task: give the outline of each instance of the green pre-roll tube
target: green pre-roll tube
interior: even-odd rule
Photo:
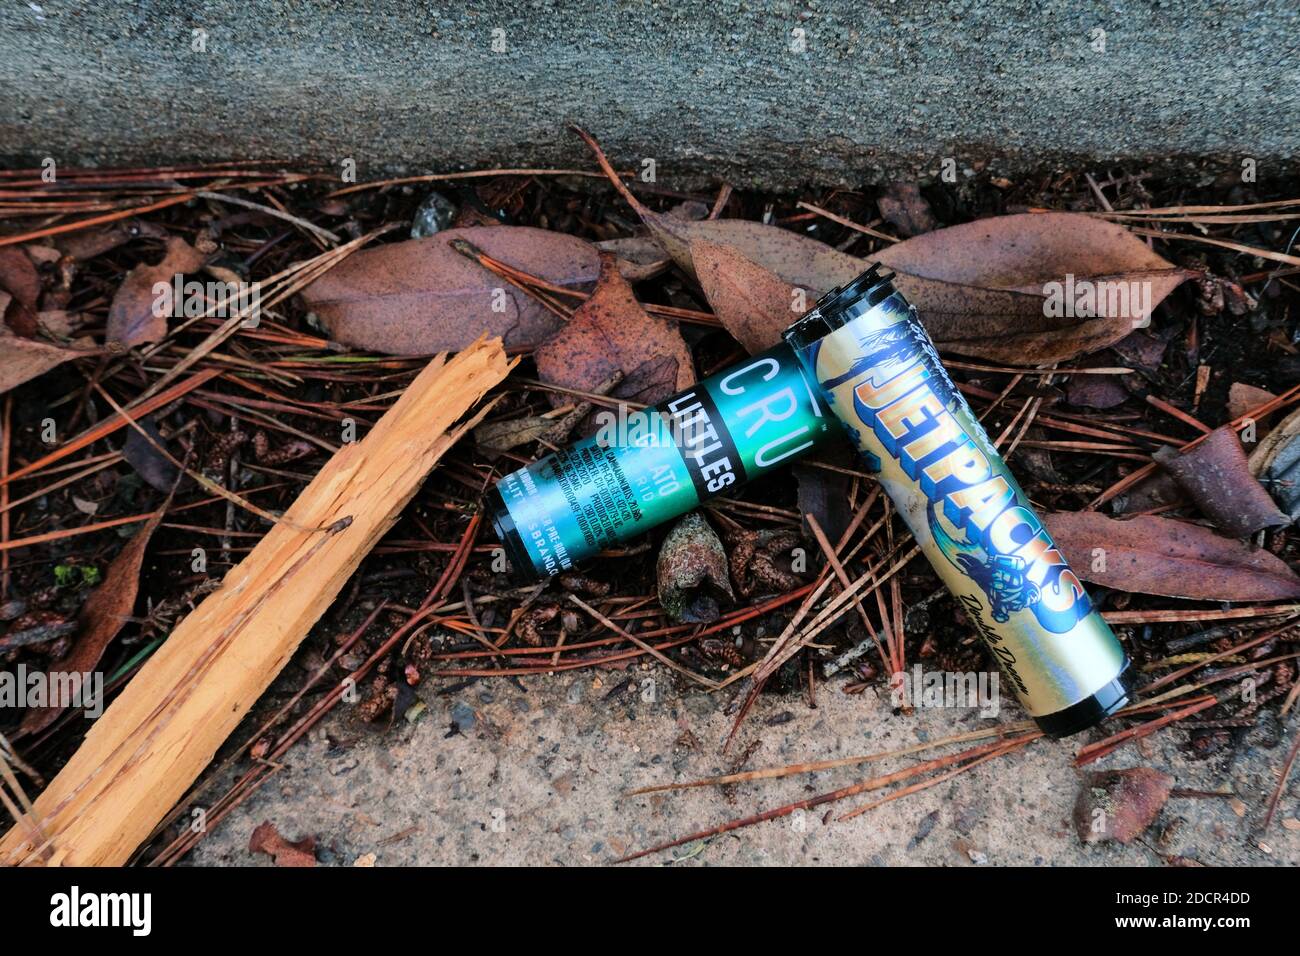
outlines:
[[[515,573],[524,579],[539,580],[567,571],[577,563],[689,511],[704,501],[806,454],[840,430],[838,420],[826,410],[818,389],[806,380],[801,365],[787,345],[782,344],[704,380],[646,410],[599,413],[596,434],[502,478],[488,493],[488,511]]]
[[[888,493],[934,568],[961,603],[1025,708],[1050,737],[1064,737],[1090,727],[1126,704],[1128,660],[1124,650],[1091,601],[1006,465],[946,372],[916,312],[875,265],[852,282],[827,294],[784,335]]]

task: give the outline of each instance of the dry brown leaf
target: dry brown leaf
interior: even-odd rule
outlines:
[[[1113,375],[1073,375],[1067,380],[1065,388],[1067,401],[1070,405],[1100,409],[1108,409],[1124,403],[1131,397],[1121,380],[1121,376]]]
[[[814,295],[810,298],[801,287],[790,285],[775,274],[752,261],[729,245],[698,239],[691,243],[690,249],[698,280],[717,318],[734,338],[753,355],[771,347],[779,341],[781,332],[813,304]]]
[[[1111,840],[1126,844],[1137,838],[1156,818],[1170,796],[1175,779],[1168,774],[1146,766],[1127,769],[1093,772],[1086,775],[1074,809],[1074,822],[1081,842],[1088,844]]]
[[[0,324],[5,324],[20,336],[31,337],[37,333],[37,312],[41,289],[41,281],[35,266],[27,253],[19,246],[0,247],[0,290],[13,298],[7,308],[0,308]]]
[[[137,420],[138,428],[130,428],[121,449],[122,457],[148,485],[165,494],[177,486],[178,469],[159,449],[166,447],[166,441],[155,421],[156,416],[147,416]],[[183,480],[188,484],[191,480],[187,477]],[[272,464],[260,460],[260,464]]]
[[[161,340],[167,333],[169,316],[160,313],[156,306],[159,297],[153,289],[158,282],[172,284],[176,275],[195,271],[203,265],[204,256],[181,238],[171,237],[167,240],[164,258],[155,265],[141,264],[132,269],[115,294],[111,304],[107,321],[107,340],[128,348]]]
[[[97,354],[99,350],[91,348],[72,348],[56,345],[40,339],[23,338],[10,332],[7,328],[0,327],[0,395],[34,378],[71,359]],[[0,292],[0,311],[9,296]]]
[[[1114,344],[1111,348],[1127,367],[1153,374],[1159,369],[1168,346],[1167,341],[1142,330],[1137,330]]]
[[[1180,485],[1167,472],[1157,471],[1139,481],[1137,485],[1115,497],[1113,505],[1115,514],[1134,514],[1161,510],[1186,504],[1186,497]]]
[[[932,337],[950,350],[1002,361],[1039,364],[1060,361],[1119,342],[1150,316],[1137,303],[1152,309],[1192,273],[1173,266],[1121,226],[1084,215],[1069,213],[1029,213],[984,219],[931,232],[886,248],[871,259],[900,272],[899,288],[916,304],[923,317],[946,304],[957,317],[961,312],[950,291],[928,305],[943,289],[908,289],[908,281],[927,279],[966,288],[1023,293],[1037,300],[1014,302],[1025,325],[1020,327],[1013,312],[998,318],[985,310],[998,301],[973,302],[975,314],[964,329],[960,324],[931,331]],[[1080,290],[1085,279],[1095,291],[1103,283],[1123,283],[1139,294],[1110,302],[1106,295],[1098,294],[1096,318],[1045,315],[1049,283],[1061,283],[1060,295],[1068,294],[1067,275]]]
[[[1045,524],[1071,566],[1083,580],[1120,590],[1190,599],[1241,602],[1288,599],[1300,596],[1300,578],[1279,558],[1265,550],[1252,550],[1235,539],[1225,538],[1208,529],[1173,519],[1145,515],[1124,521],[1095,512],[1047,514]]]
[[[49,671],[71,674],[92,672],[99,663],[107,646],[119,632],[133,611],[139,587],[142,564],[150,538],[162,519],[160,512],[142,526],[108,566],[103,581],[91,594],[83,606],[79,616],[80,632],[68,653],[61,659],[50,664]],[[27,709],[21,725],[21,734],[36,733],[48,726],[65,709],[61,705]]]
[[[1188,275],[1174,266],[1121,226],[1078,213],[1050,212],[1017,214],[986,218],[940,230],[892,245],[871,258],[892,269],[910,274],[961,284],[1041,293],[1044,283],[1063,280],[1067,272],[1077,278],[1118,276],[1126,274],[1171,273],[1178,275],[1170,290]],[[1156,302],[1164,296],[1154,295]]]
[[[314,837],[308,836],[298,841],[289,841],[279,833],[274,824],[269,821],[265,821],[256,827],[250,839],[249,848],[250,853],[264,853],[272,858],[276,866],[287,867],[315,867],[317,862],[314,854],[316,842]]]
[[[934,341],[944,350],[992,360],[1020,364],[1048,364],[1106,347],[1130,334],[1142,310],[1099,294],[1096,318],[1049,314],[1048,282],[1065,282],[1067,274],[1094,282],[1131,282],[1148,292],[1151,309],[1191,273],[1175,268],[1122,227],[1079,214],[1055,213],[998,217],[927,233],[894,245],[864,261],[803,236],[761,223],[736,220],[683,221],[648,209],[623,184],[593,138],[578,129],[607,176],[678,265],[693,275],[698,275],[691,244],[703,242],[726,245],[786,283],[813,290],[819,295],[850,280],[876,260],[897,272],[896,286],[916,306]],[[761,339],[771,346],[780,329],[767,331]]]
[[[141,219],[128,219],[115,222],[99,228],[84,230],[58,236],[53,241],[57,252],[79,262],[91,259],[126,243],[141,238],[165,239],[168,234],[165,228]]]
[[[868,262],[817,241],[775,226],[744,220],[720,220],[686,221],[645,210],[640,215],[650,231],[679,266],[692,275],[697,275],[690,244],[703,241],[732,247],[736,252],[775,274],[785,283],[814,290],[820,295],[831,288],[846,283],[867,268]]]
[[[866,267],[862,260],[806,237],[772,226],[744,220],[711,220],[694,221],[650,210],[633,195],[620,178],[593,137],[575,126],[574,131],[586,142],[610,182],[637,214],[649,231],[679,267],[692,275],[696,274],[690,248],[692,242],[703,241],[732,247],[741,255],[774,273],[785,282],[822,292],[851,280]]]
[[[1105,347],[1117,337],[1109,321],[1047,316],[1044,310],[1045,297],[1032,293],[961,284],[898,272],[893,283],[918,310],[921,321],[940,350],[1011,364],[1047,364],[1069,360],[1083,353]],[[940,234],[932,232],[913,241]]]
[[[595,244],[598,250],[612,252],[617,256],[620,272],[629,282],[636,282],[645,280],[661,274],[671,265],[671,260],[659,243],[648,235],[642,235],[602,241]]]
[[[525,416],[498,421],[484,423],[474,428],[474,435],[477,445],[484,449],[495,452],[507,451],[518,446],[531,443],[542,437],[555,427],[555,421],[539,416]]]
[[[1064,294],[1068,275],[1079,289],[1085,279],[1095,288],[1122,282],[1140,295],[1110,303],[1105,295],[1097,295],[1097,318],[1084,319],[1062,316],[1020,338],[1017,347],[1024,350],[1019,361],[1041,363],[1063,360],[1081,352],[1097,350],[1122,340],[1150,316],[1137,302],[1152,309],[1192,273],[1173,266],[1121,226],[1074,213],[1038,213],[994,217],[933,232],[882,250],[874,260],[908,275],[981,288],[1015,291],[1045,298],[1048,283],[1060,283]],[[1014,350],[995,355],[992,351],[967,352],[1014,362]]]
[[[431,237],[380,246],[356,252],[301,292],[307,307],[315,312],[332,338],[347,345],[391,354],[418,355],[463,349],[484,334],[501,337],[509,348],[533,348],[558,330],[564,323],[530,296],[449,246],[454,239],[468,240],[492,258],[558,286],[586,289],[598,279],[598,253],[590,244],[574,236],[529,227],[489,226],[446,230]]]
[[[648,315],[636,299],[628,283],[620,274],[613,254],[602,253],[600,278],[590,298],[577,310],[566,325],[533,353],[540,379],[548,383],[580,391],[593,391],[619,371],[624,376],[610,394],[650,406],[691,385],[695,381],[692,357],[675,323]],[[566,404],[573,399],[560,393],[551,396],[555,404]]]
[[[1062,361],[1110,343],[1115,335],[1107,320],[1088,321],[1044,316],[1042,296],[1008,290],[980,288],[898,273],[894,281],[899,289],[918,309],[921,320],[941,350],[1017,364]],[[697,239],[689,247],[702,255],[696,273],[721,322],[752,352],[778,344],[782,332],[798,315],[790,310],[794,287],[811,288],[768,269],[747,257],[734,245]]]
[[[685,221],[649,210],[627,189],[592,137],[578,129],[612,183],[680,267],[698,276],[691,243],[724,244],[786,283],[813,290],[819,295],[850,280],[875,260],[897,272],[896,286],[916,307],[939,348],[976,357],[1019,364],[1050,364],[1106,347],[1126,337],[1150,313],[1127,302],[1097,294],[1095,318],[1049,314],[1049,305],[1067,298],[1067,288],[1048,290],[1047,283],[1066,283],[1067,275],[1090,282],[1094,293],[1099,283],[1134,283],[1140,304],[1152,308],[1191,273],[1174,267],[1121,226],[1073,213],[1026,214],[992,218],[924,234],[894,245],[864,261],[808,238],[764,223],[735,220]],[[762,336],[769,346],[775,343],[779,328]]]
[[[81,313],[71,312],[61,309],[54,310],[44,310],[38,313],[37,322],[39,330],[52,340],[59,341],[68,341],[83,327],[95,324],[93,318]],[[87,345],[92,340],[87,339]]]
[[[1195,446],[1180,452],[1167,448],[1158,449],[1153,457],[1170,473],[1203,513],[1221,529],[1236,537],[1244,537],[1264,528],[1283,526],[1291,522],[1251,472],[1245,452],[1234,428],[1225,425],[1213,431]]]
[[[1227,415],[1231,421],[1244,416],[1253,409],[1265,404],[1277,397],[1274,393],[1247,383],[1235,382],[1230,386],[1226,407]],[[1273,417],[1273,413],[1267,413],[1256,422],[1257,430],[1257,438],[1262,438],[1264,431],[1262,427]]]

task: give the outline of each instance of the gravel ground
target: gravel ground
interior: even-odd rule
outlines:
[[[730,724],[713,696],[677,685],[678,678],[657,665],[639,670],[529,678],[521,691],[503,680],[480,683],[445,697],[429,684],[419,690],[428,707],[418,720],[383,730],[341,710],[286,756],[283,770],[201,842],[188,861],[200,865],[271,864],[247,849],[253,827],[268,819],[289,839],[316,836],[320,862],[332,865],[605,864],[626,853],[743,815],[820,793],[861,779],[852,767],[782,780],[649,796],[623,797],[629,788],[731,771],[735,757],[756,744],[745,769],[885,751],[985,726],[971,710],[933,709],[898,717],[874,691],[849,697],[835,681],[821,687],[813,710],[803,697],[763,696],[728,756],[718,750]],[[1075,750],[1099,731],[1065,743],[1039,742],[930,789],[884,805],[849,822],[825,821],[825,808],[716,837],[705,845],[656,854],[641,862],[657,865],[689,852],[682,865],[740,864],[905,865],[1159,865],[1175,856],[1210,865],[1300,864],[1300,782],[1294,779],[1266,836],[1255,833],[1285,753],[1270,715],[1236,749],[1205,760],[1187,759],[1184,732],[1175,729],[1123,749],[1088,769],[1150,766],[1173,775],[1177,789],[1231,791],[1237,799],[1173,797],[1141,838],[1128,845],[1082,846],[1070,819],[1083,774],[1070,765]],[[907,757],[869,765],[873,775],[906,766]],[[654,679],[655,701],[642,700],[641,681]],[[834,806],[841,813],[869,798],[865,796]],[[1008,707],[1000,720],[1019,719]]]

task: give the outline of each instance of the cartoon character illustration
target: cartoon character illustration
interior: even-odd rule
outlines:
[[[936,544],[945,557],[979,586],[989,600],[993,620],[1002,624],[1008,621],[1011,613],[1031,607],[1041,600],[1041,589],[1026,577],[1027,561],[1018,555],[989,554],[981,547],[968,541],[965,535],[959,540],[950,535],[939,520],[934,503],[927,506],[927,517]]]
[[[1000,623],[1006,622],[1012,612],[1022,610],[1037,603],[1041,598],[1040,588],[1025,578],[1026,560],[1016,555],[1000,555],[986,556],[983,563],[970,554],[964,553],[956,556],[956,563],[979,585],[989,599],[993,619]]]

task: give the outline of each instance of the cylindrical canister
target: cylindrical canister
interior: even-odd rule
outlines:
[[[840,430],[838,420],[826,410],[819,390],[806,379],[801,365],[785,343],[704,380],[648,409],[598,413],[596,434],[502,478],[488,493],[488,510],[514,570],[524,579],[539,580],[571,569],[575,563],[692,510],[702,502],[807,453]]]
[[[876,265],[847,285],[831,291],[784,335],[864,456],[937,572],[960,602],[1026,709],[1049,736],[1062,737],[1092,726],[1127,703],[1127,654],[1088,596],[960,392],[954,387],[915,311]]]

